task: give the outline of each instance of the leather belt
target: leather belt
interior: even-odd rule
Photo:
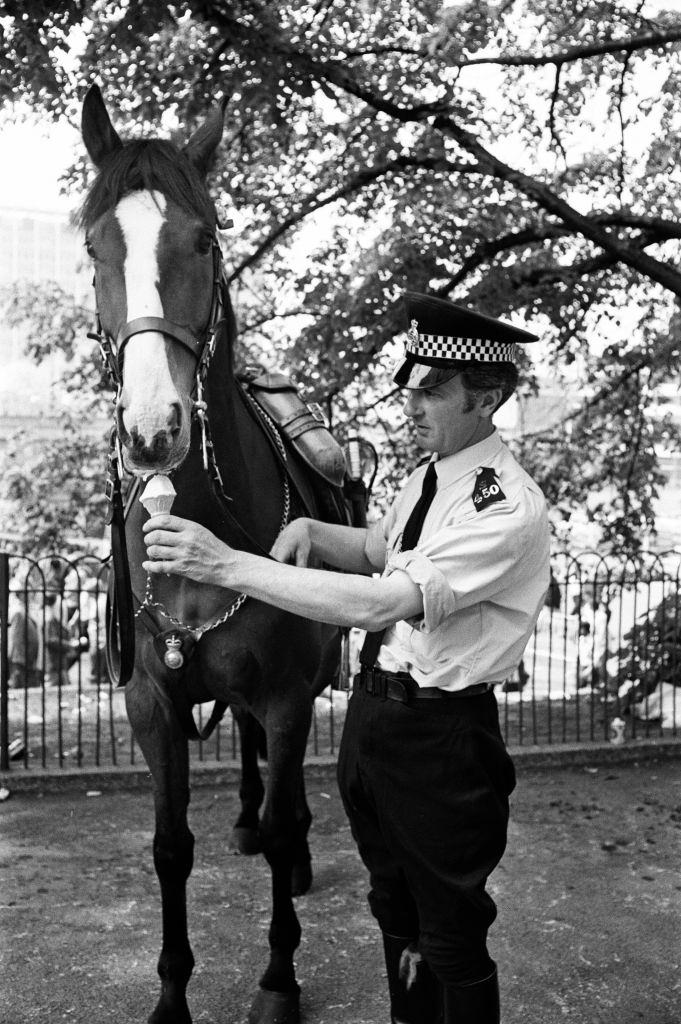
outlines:
[[[371,696],[381,699],[386,699],[408,704],[423,700],[441,699],[448,700],[477,696],[490,692],[495,684],[485,682],[472,685],[459,691],[451,691],[436,687],[420,687],[408,673],[391,673],[375,668],[363,668],[353,681],[353,690],[360,690]]]

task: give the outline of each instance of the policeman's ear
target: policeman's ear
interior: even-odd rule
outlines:
[[[499,387],[479,392],[478,411],[483,418],[490,418],[502,402],[503,398],[503,389]]]

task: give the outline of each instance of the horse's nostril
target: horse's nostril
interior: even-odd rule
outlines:
[[[116,420],[118,433],[121,443],[125,444],[130,440],[130,436],[125,425],[124,416],[124,410],[119,404],[116,409]]]
[[[143,452],[146,446],[146,441],[144,435],[141,435],[136,427],[133,427],[130,432],[130,439],[133,450],[137,455]]]
[[[166,454],[168,450],[169,446],[167,435],[163,432],[159,431],[153,439],[150,447],[153,454],[158,457]]]
[[[181,425],[181,409],[179,403],[173,403],[171,406],[167,421],[167,425],[168,429],[171,434],[176,434],[179,432]]]

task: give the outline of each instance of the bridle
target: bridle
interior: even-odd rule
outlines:
[[[226,492],[215,454],[205,396],[208,372],[220,331],[226,322],[222,293],[225,277],[222,255],[217,236],[212,237],[212,290],[211,305],[206,327],[199,338],[183,327],[161,317],[139,317],[125,323],[115,339],[102,328],[100,313],[96,311],[96,331],[88,333],[88,337],[97,342],[111,383],[115,390],[114,407],[118,405],[123,385],[123,360],[125,347],[130,338],[147,331],[157,331],[180,344],[196,358],[196,365],[192,395],[192,415],[199,423],[204,471],[208,472],[214,492],[223,513],[249,549],[264,557],[271,557],[239,520],[230,507],[232,500]],[[241,594],[226,610],[199,627],[189,627],[167,612],[161,603],[153,600],[149,575],[143,600],[137,598],[138,610],[134,610],[125,532],[126,510],[123,505],[122,488],[123,470],[121,444],[117,422],[111,430],[107,467],[106,495],[109,502],[107,521],[111,526],[113,567],[112,626],[118,623],[120,656],[119,687],[131,678],[134,665],[134,620],[144,614],[147,627],[157,631],[154,642],[167,634],[158,632],[158,625],[149,610],[155,608],[177,627],[165,641],[170,652],[177,631],[184,633],[190,647],[205,633],[226,622],[244,603],[246,596]],[[285,449],[278,431],[269,416],[243,393],[248,409],[266,431],[284,468],[284,506],[280,531],[287,524],[290,513],[290,492]],[[180,668],[184,662],[173,665],[164,658],[167,667]]]
[[[103,330],[99,310],[95,312],[97,328],[95,332],[89,332],[87,336],[98,343],[111,382],[117,392],[115,402],[119,399],[123,383],[122,372],[124,351],[127,343],[135,335],[150,331],[159,332],[179,343],[193,355],[197,361],[194,388],[198,401],[202,401],[202,395],[209,364],[214,352],[216,335],[225,320],[222,298],[222,287],[225,277],[222,254],[215,234],[212,239],[212,259],[213,265],[211,306],[206,326],[202,337],[197,337],[184,327],[161,317],[138,317],[125,323],[119,331],[117,340]],[[92,283],[96,291],[96,278]]]

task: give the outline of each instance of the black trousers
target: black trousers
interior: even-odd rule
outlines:
[[[369,905],[384,933],[418,940],[420,952],[444,985],[469,985],[488,977],[495,967],[486,949],[487,932],[496,916],[496,906],[484,887],[488,877],[501,858],[506,844],[509,796],[515,786],[515,772],[500,733],[496,700],[493,692],[459,699],[427,700],[408,705],[355,691],[350,699],[339,754],[338,776],[341,794],[359,852],[370,873]]]

